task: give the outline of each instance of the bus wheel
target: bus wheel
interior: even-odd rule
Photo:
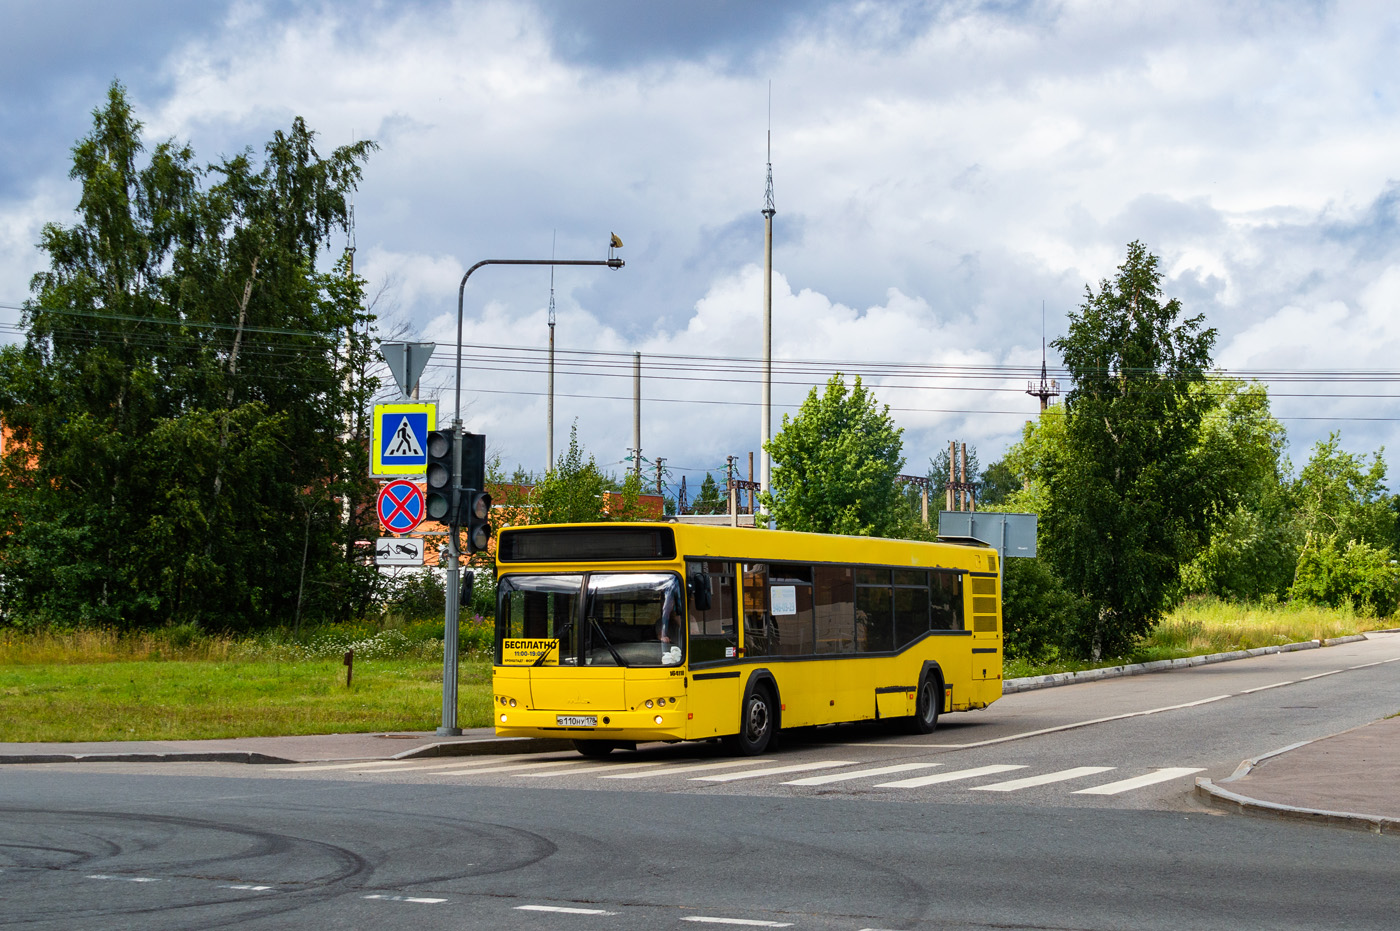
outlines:
[[[925,677],[919,688],[917,695],[916,710],[915,714],[906,720],[907,729],[913,734],[927,734],[933,732],[936,728],[941,702],[938,701],[939,695],[936,687],[938,683],[936,677],[930,675]]]
[[[607,757],[618,745],[614,741],[601,740],[573,740],[576,751],[587,757],[594,758]]]
[[[726,742],[731,751],[747,756],[761,755],[768,748],[773,737],[774,726],[773,701],[769,688],[760,684],[746,695],[741,714],[741,729],[739,734],[730,736]]]

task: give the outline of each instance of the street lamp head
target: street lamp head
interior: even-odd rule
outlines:
[[[607,260],[607,267],[615,270],[623,267],[625,263],[621,258],[614,257]]]

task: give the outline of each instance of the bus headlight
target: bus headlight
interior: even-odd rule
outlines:
[[[653,700],[649,699],[645,701],[645,707],[649,709],[653,708],[654,704]]]
[[[515,699],[511,698],[509,702],[509,706],[513,708],[516,707],[517,703]]]
[[[657,725],[661,725],[663,722],[663,718],[660,714],[654,717],[654,721]]]
[[[500,714],[500,719],[501,723],[506,723],[507,721],[507,715],[503,714],[501,716]]]

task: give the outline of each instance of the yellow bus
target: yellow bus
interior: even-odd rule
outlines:
[[[996,549],[972,539],[932,543],[682,524],[614,523],[503,528],[497,546],[498,585],[493,678],[495,728],[498,736],[568,737],[585,756],[600,756],[641,741],[723,740],[736,754],[762,754],[780,729],[893,718],[916,734],[932,732],[941,713],[984,708],[1002,695],[1001,603]]]

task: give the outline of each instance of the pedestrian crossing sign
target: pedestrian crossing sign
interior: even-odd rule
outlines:
[[[436,427],[436,404],[431,402],[374,405],[372,423],[370,475],[375,476],[393,476],[420,475],[426,473],[428,436]]]

